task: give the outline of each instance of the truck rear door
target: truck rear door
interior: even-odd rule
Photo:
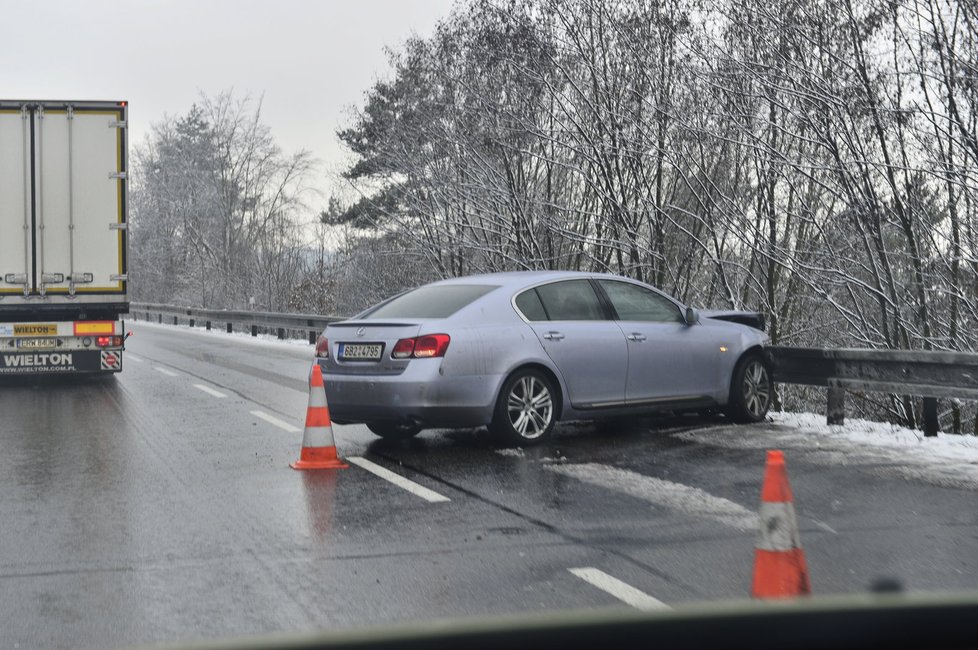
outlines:
[[[35,102],[18,105],[0,104],[0,226],[0,293],[25,297],[70,295],[74,297],[91,296],[91,302],[126,300],[126,220],[125,161],[126,103],[83,103]]]

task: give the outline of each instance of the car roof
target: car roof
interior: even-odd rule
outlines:
[[[433,283],[438,285],[461,284],[470,284],[489,283],[503,287],[518,288],[552,280],[558,280],[595,277],[606,277],[611,279],[628,280],[627,278],[610,274],[572,271],[548,270],[541,271],[522,271],[481,274],[448,279]]]

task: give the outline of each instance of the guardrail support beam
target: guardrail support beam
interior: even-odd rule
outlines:
[[[845,389],[833,386],[829,386],[827,390],[827,424],[840,426],[844,424],[845,416]]]
[[[923,400],[923,427],[925,437],[936,437],[938,432],[938,409],[937,398],[931,397],[925,397]]]

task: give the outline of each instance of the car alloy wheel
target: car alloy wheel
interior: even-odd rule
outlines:
[[[752,359],[745,367],[742,389],[745,409],[754,419],[760,419],[765,416],[770,405],[771,397],[771,384],[768,372],[763,363],[758,359]]]
[[[769,368],[762,357],[755,353],[751,353],[739,362],[733,374],[730,395],[726,410],[728,415],[737,422],[746,423],[753,423],[763,421],[770,407],[773,395],[773,385]]]
[[[524,445],[537,443],[549,436],[555,424],[556,404],[555,394],[551,381],[541,372],[531,369],[526,369],[517,372],[506,381],[499,399],[491,428],[507,442]]]

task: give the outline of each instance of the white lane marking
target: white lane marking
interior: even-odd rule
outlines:
[[[733,502],[693,487],[647,476],[634,472],[596,463],[544,465],[544,469],[571,477],[583,482],[624,493],[657,505],[680,511],[689,515],[712,519],[729,526],[746,531],[755,531],[758,527],[757,514]]]
[[[592,567],[569,568],[568,571],[577,577],[633,607],[645,611],[656,611],[673,609],[663,602],[600,570]]]
[[[209,387],[205,385],[201,384],[193,384],[194,387],[214,397],[219,398],[226,398],[227,395]]]
[[[177,377],[178,374],[167,369],[162,367],[157,366],[153,368],[159,372],[165,375],[172,377]]]
[[[137,363],[141,363],[145,360],[135,355],[129,353],[126,355],[126,359]]]
[[[441,502],[447,502],[451,499],[442,495],[403,477],[362,457],[348,457],[347,460],[403,489],[408,491],[432,503]]]
[[[296,433],[302,430],[275,417],[261,411],[256,410],[249,413],[289,433]]]

